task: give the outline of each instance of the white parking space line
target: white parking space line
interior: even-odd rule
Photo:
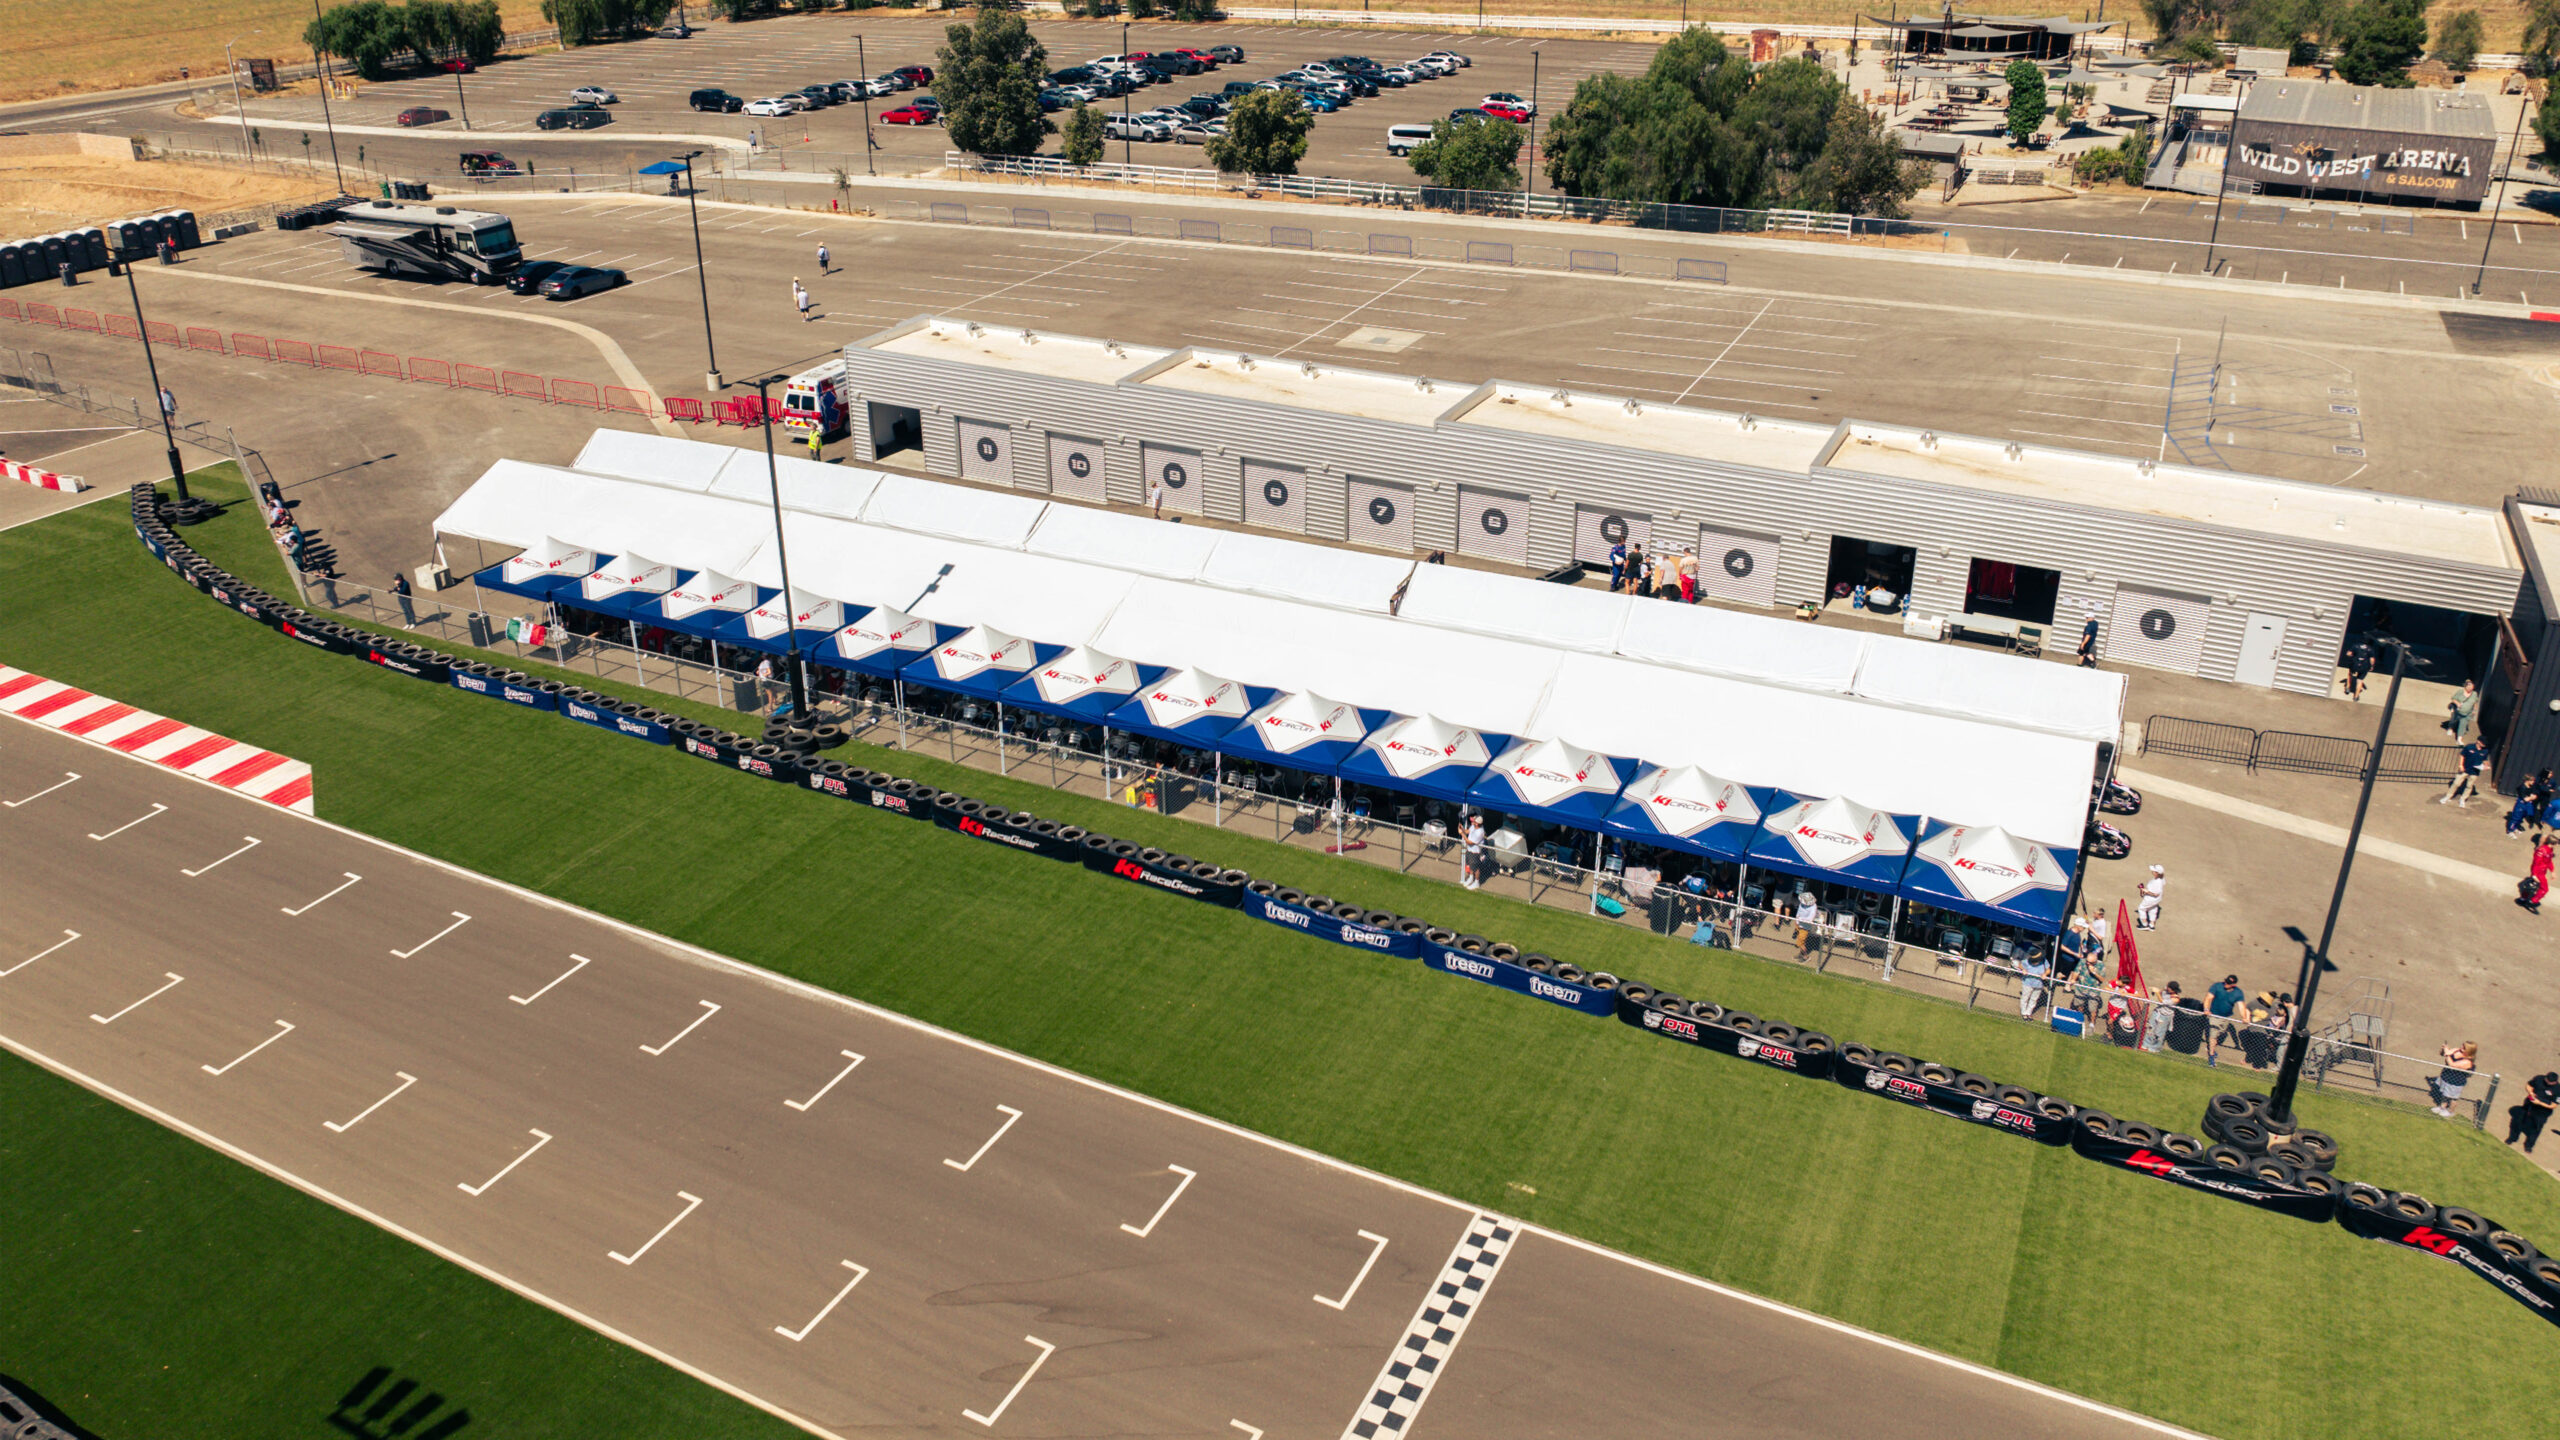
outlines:
[[[1057,1347],[1032,1336],[1025,1336],[1025,1342],[1038,1348],[1041,1352],[990,1413],[982,1415],[973,1410],[963,1410],[964,1417],[991,1428]]]
[[[679,1190],[677,1196],[687,1202],[684,1208],[636,1251],[627,1256],[617,1251],[609,1251],[609,1257],[627,1266],[632,1265],[687,1217],[702,1203],[701,1198]]]
[[[574,963],[566,970],[528,996],[509,996],[510,1001],[521,1005],[529,1005],[553,988],[592,962],[589,958],[573,953],[570,957]]]
[[[298,908],[283,908],[282,912],[290,916],[298,916],[305,913],[360,881],[361,877],[351,872],[343,872],[344,882],[318,898]]]
[[[394,1071],[401,1083],[381,1098],[346,1122],[324,1122],[324,1128],[342,1134],[349,1130],[403,1092],[416,1082],[416,1078],[404,1072]]]
[[[656,1047],[644,1045],[638,1048],[653,1056],[661,1056],[696,1028],[717,1013],[722,1007],[716,1003],[705,1000],[698,1002],[703,1008],[704,1013],[696,1017],[672,1037]]]
[[[1008,1117],[966,1162],[946,1158],[943,1163],[966,1174],[984,1156],[1023,1115],[1022,1111],[1006,1105],[997,1105],[996,1108]]]
[[[111,1015],[100,1015],[93,1012],[90,1018],[101,1025],[111,1024],[145,1003],[172,988],[183,981],[183,977],[174,972],[163,972],[168,982]]]
[[[0,808],[18,808],[79,780],[81,776],[75,772],[65,772],[65,779],[21,799],[7,802],[0,802]]]
[[[219,1067],[208,1064],[199,1067],[206,1073],[218,1077],[291,1032],[295,1027],[289,1022],[279,1019],[273,1023],[278,1027],[276,1033],[265,1038],[229,1062]]]
[[[487,1180],[476,1186],[457,1181],[457,1188],[476,1198],[484,1193],[552,1139],[551,1135],[537,1129],[529,1129],[528,1133],[536,1137],[535,1143],[518,1154]]]
[[[66,929],[63,933],[66,938],[4,969],[0,969],[0,978],[4,978],[29,965],[50,955],[81,938],[80,933]]]
[[[1357,1231],[1360,1238],[1373,1242],[1373,1248],[1340,1298],[1331,1299],[1320,1295],[1312,1296],[1316,1303],[1341,1311],[1345,1310],[1390,1242],[1387,1237],[1364,1230]]]
[[[453,922],[408,951],[394,950],[390,952],[397,958],[408,959],[416,955],[468,922],[472,918],[461,912],[449,912],[453,917]]]
[[[150,811],[104,834],[92,833],[88,837],[94,841],[105,841],[147,821],[166,811],[170,807],[155,802]]]
[[[853,1279],[849,1281],[808,1321],[796,1331],[777,1325],[775,1332],[796,1343],[803,1340],[869,1274],[868,1269],[848,1259],[841,1262],[841,1267],[855,1272]]]
[[[865,1057],[849,1050],[839,1051],[841,1056],[848,1058],[850,1062],[822,1085],[807,1101],[784,1100],[786,1107],[804,1113],[863,1062]]]
[[[196,869],[183,869],[182,874],[190,878],[199,877],[231,859],[256,847],[263,842],[255,837],[244,836],[245,844],[239,848],[203,867]]]

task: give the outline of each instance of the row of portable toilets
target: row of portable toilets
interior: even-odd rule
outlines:
[[[114,255],[145,255],[158,251],[164,240],[173,241],[181,251],[201,245],[201,235],[194,211],[178,210],[115,222],[105,227],[89,227],[0,244],[0,289],[61,279],[66,264],[73,275],[105,269]]]

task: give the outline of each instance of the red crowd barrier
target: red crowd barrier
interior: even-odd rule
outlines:
[[[454,366],[456,386],[463,388],[472,388],[499,394],[501,387],[496,372],[488,367],[464,364]]]
[[[29,323],[59,327],[61,322],[58,308],[50,304],[39,302],[28,302],[25,307],[24,320]]]
[[[360,353],[359,367],[362,373],[396,379],[404,378],[403,364],[398,356],[366,349]]]
[[[101,334],[101,324],[97,312],[75,308],[67,308],[62,311],[63,328]]]
[[[527,398],[539,401],[548,400],[548,391],[546,383],[542,377],[515,371],[504,371],[502,377],[505,394],[517,398]]]
[[[234,357],[273,360],[275,356],[266,338],[234,331],[229,338]]]
[[[133,317],[113,314],[109,314],[104,317],[105,334],[114,338],[139,339],[141,329]]]
[[[206,350],[218,354],[227,354],[221,334],[218,330],[189,326],[186,331],[186,346],[192,350]]]
[[[354,371],[360,368],[359,352],[353,347],[342,346],[323,343],[317,346],[318,362],[320,367]]]
[[[174,346],[179,345],[181,341],[179,330],[174,324],[156,321],[144,321],[144,328],[148,338],[152,343]]]
[[[19,320],[23,318],[18,302],[12,299],[0,298],[0,318],[6,318],[12,320]]]
[[[277,362],[313,366],[317,364],[311,344],[298,340],[278,339],[273,342],[274,358]]]
[[[454,382],[452,372],[453,367],[447,362],[416,357],[411,357],[408,362],[407,378],[413,382],[451,386]]]
[[[576,405],[588,408],[599,408],[598,387],[591,382],[577,381],[555,378],[550,381],[550,399],[552,403]]]
[[[662,402],[668,419],[698,424],[704,419],[703,402],[699,399],[680,397],[669,397]]]
[[[603,391],[604,407],[617,412],[648,416],[653,413],[653,407],[647,392],[621,387],[605,387]]]

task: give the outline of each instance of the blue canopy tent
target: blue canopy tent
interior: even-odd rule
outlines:
[[[1487,769],[1468,791],[1468,802],[1486,809],[1596,832],[1600,830],[1622,790],[1639,768],[1636,760],[1614,757],[1561,741],[1516,739]]]
[[[1282,693],[1247,716],[1244,722],[1210,742],[1209,748],[1227,756],[1325,775],[1337,775],[1343,762],[1356,753],[1373,729],[1391,718],[1389,711],[1361,708],[1323,698],[1309,691]]]
[[[942,625],[884,606],[870,608],[829,636],[810,657],[821,663],[884,679],[895,680],[916,657],[961,632],[961,627]]]
[[[1107,726],[1203,750],[1271,698],[1275,691],[1230,681],[1193,667],[1171,670],[1153,684],[1138,689],[1133,698],[1113,709],[1104,721]]]
[[[1897,919],[1900,905],[1899,886],[1911,849],[1911,837],[1920,829],[1920,817],[1891,814],[1838,797],[1812,798],[1779,789],[1772,792],[1763,824],[1744,859],[1747,865],[1807,879],[1833,882],[1892,898]],[[1743,887],[1747,892],[1748,872],[1744,871]]]
[[[1036,671],[1037,667],[1065,653],[1069,646],[1044,644],[1004,634],[987,626],[976,626],[944,639],[900,670],[904,682],[1000,703],[1007,688]]]
[[[1672,767],[1647,766],[1629,782],[1603,824],[1610,835],[1651,845],[1681,850],[1726,862],[1742,862],[1758,834],[1775,792],[1726,780],[1692,766]]]
[[[1899,893],[1905,899],[2045,935],[2061,934],[2072,880],[2080,858],[2077,850],[2058,850],[2019,838],[1996,826],[1960,826],[1941,821],[1931,823],[1904,872]]]
[[[1342,761],[1338,773],[1342,779],[1446,803],[1461,804],[1494,755],[1509,747],[1512,737],[1475,731],[1429,715],[1417,715],[1374,727],[1364,743]]]
[[[1112,711],[1127,702],[1140,688],[1154,684],[1170,672],[1167,667],[1142,665],[1078,646],[1046,661],[1004,688],[1000,698],[1009,705],[1098,725],[1106,723]]]
[[[511,579],[508,574],[512,561],[491,566],[473,575],[474,584],[484,589],[546,603],[562,599],[561,592],[565,589],[573,597],[582,575],[557,572],[534,572],[520,579]]]
[[[780,590],[758,587],[758,603],[743,613],[726,618],[709,633],[715,644],[773,654],[788,654],[796,638],[799,652],[812,663],[833,663],[822,650],[828,640],[846,624],[845,607],[839,602],[799,591],[788,609],[781,604]]]
[[[475,574],[474,583],[481,587],[547,602],[564,586],[569,586],[596,570],[603,559],[589,550],[547,536],[512,557]]]

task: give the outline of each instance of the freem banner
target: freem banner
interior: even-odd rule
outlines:
[[[1341,918],[1307,906],[1303,892],[1285,889],[1266,881],[1254,881],[1241,906],[1247,914],[1293,931],[1363,951],[1400,958],[1418,958],[1422,952],[1422,937],[1418,934]]]
[[[654,744],[669,744],[674,737],[665,725],[605,709],[588,702],[563,698],[560,708],[562,714],[576,721]]]
[[[1422,958],[1428,967],[1526,995],[1593,1016],[1608,1016],[1616,1006],[1614,986],[1602,987],[1545,974],[1513,961],[1433,942],[1426,938],[1421,945]]]

